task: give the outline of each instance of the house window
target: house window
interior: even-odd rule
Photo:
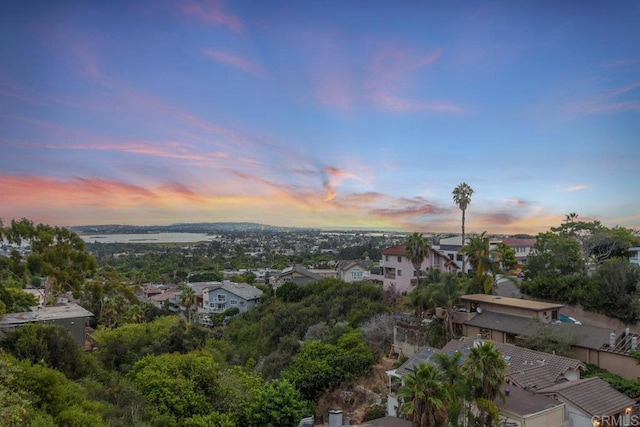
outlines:
[[[558,310],[552,310],[552,312],[551,317],[553,321],[558,320]]]
[[[235,306],[233,305],[238,305],[238,300],[236,299],[231,299],[230,301],[230,305]]]
[[[356,270],[357,271],[352,271],[352,279],[355,280],[361,280],[362,278],[362,271]]]
[[[481,328],[480,330],[481,338],[484,339],[490,339],[491,335],[491,331],[489,329],[485,329]]]
[[[217,301],[222,302],[226,302],[226,295],[224,294],[217,294],[216,296]]]
[[[433,266],[435,267],[439,267],[440,263],[440,261],[439,257],[434,257],[433,262]]]
[[[463,261],[463,258],[461,254],[457,254],[456,257],[456,261]]]
[[[245,301],[243,300],[241,300],[239,304],[240,306],[244,306],[245,305]]]
[[[397,276],[402,276],[402,270],[398,269],[400,270],[397,270]]]
[[[402,262],[402,257],[400,256],[397,257],[397,262],[400,263]]]
[[[387,255],[385,255],[385,261],[388,262],[389,262],[389,256]]]
[[[449,259],[453,261],[454,259],[454,254],[448,254]]]

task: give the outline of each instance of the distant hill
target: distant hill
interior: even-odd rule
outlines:
[[[70,227],[73,232],[84,234],[129,234],[162,233],[176,232],[187,233],[212,233],[245,232],[262,232],[267,231],[278,232],[290,230],[294,230],[294,228],[280,227],[255,223],[243,222],[216,222],[212,223],[178,223],[164,226],[160,225],[139,226],[131,225],[119,225],[115,224],[99,225],[76,226]]]

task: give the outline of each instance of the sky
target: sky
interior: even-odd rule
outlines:
[[[0,19],[0,219],[23,219],[63,226],[98,224],[164,225],[180,222],[250,222],[295,227],[391,229],[426,232],[459,232],[462,213],[452,199],[452,190],[463,181],[475,189],[466,214],[466,232],[537,233],[559,225],[569,213],[610,226],[640,227],[640,1],[470,1],[466,2],[305,0],[61,1],[5,1]]]

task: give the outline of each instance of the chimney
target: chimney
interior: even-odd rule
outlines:
[[[481,334],[477,334],[475,339],[473,342],[473,347],[475,348],[481,345],[483,341],[482,340],[482,336]]]
[[[637,349],[638,345],[638,337],[637,335],[633,335],[631,341],[631,350],[634,351]]]
[[[612,331],[609,335],[609,344],[610,350],[613,350],[615,348],[616,340],[616,334],[613,332]]]
[[[330,411],[329,412],[329,427],[342,427],[343,425],[343,419],[342,421],[343,415],[342,410],[332,410]]]

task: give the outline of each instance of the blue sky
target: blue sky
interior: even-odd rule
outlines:
[[[458,2],[454,5],[429,2],[358,1],[188,1],[142,2],[11,2],[0,17],[0,219],[26,218],[58,225],[114,223],[143,224],[207,221],[249,221],[289,226],[394,228],[412,231],[459,231],[460,211],[452,202],[451,190],[463,180],[475,190],[467,215],[467,230],[494,233],[534,233],[559,224],[567,213],[576,212],[582,219],[598,219],[607,225],[640,228],[640,198],[637,186],[640,156],[640,5],[637,1],[603,2]]]

